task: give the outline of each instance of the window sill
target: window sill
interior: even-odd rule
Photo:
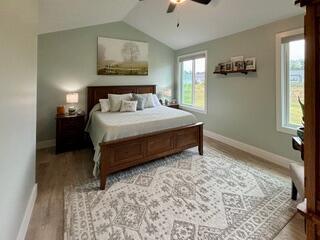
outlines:
[[[207,110],[199,109],[191,106],[181,105],[180,104],[180,109],[186,110],[188,111],[195,112],[203,114],[207,114]]]
[[[278,132],[285,133],[291,135],[297,135],[297,130],[299,127],[300,126],[295,127],[283,126],[278,126],[277,129]]]

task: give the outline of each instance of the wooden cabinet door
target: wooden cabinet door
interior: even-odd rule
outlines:
[[[320,0],[299,0],[295,3],[300,3],[302,6],[306,6],[305,26],[306,52],[305,79],[305,130],[304,145],[305,173],[306,182],[305,180],[307,204],[306,212],[307,232],[307,240],[316,240],[320,239],[320,174],[319,170],[320,160],[320,78],[320,70],[319,66],[320,62],[319,50],[320,44]]]

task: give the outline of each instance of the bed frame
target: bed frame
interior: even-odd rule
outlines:
[[[199,155],[203,155],[203,123],[199,122],[198,123],[181,127],[168,129],[156,132],[136,136],[120,139],[100,143],[101,154],[100,163],[100,189],[104,191],[106,184],[107,176],[115,172],[153,160],[180,152],[187,149],[198,146]],[[133,85],[131,86],[100,86],[88,87],[87,106],[88,114],[95,104],[99,103],[99,99],[107,98],[108,94],[142,93],[156,93],[156,85]]]

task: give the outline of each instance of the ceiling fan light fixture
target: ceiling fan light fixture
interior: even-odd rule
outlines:
[[[169,1],[175,4],[180,4],[184,2],[186,0],[171,0]]]
[[[182,4],[185,0],[170,0],[170,3],[168,8],[167,13],[172,13],[178,5]],[[191,1],[201,4],[207,5],[213,0],[191,0]]]

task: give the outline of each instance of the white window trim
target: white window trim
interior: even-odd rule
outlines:
[[[277,131],[284,133],[290,134],[291,135],[295,135],[297,127],[295,126],[288,126],[284,124],[287,122],[285,119],[287,116],[287,111],[289,110],[285,110],[284,111],[283,106],[287,106],[286,101],[287,101],[286,96],[287,96],[286,91],[287,89],[282,80],[282,78],[285,73],[283,69],[281,68],[283,60],[282,57],[283,56],[282,52],[283,50],[281,46],[282,39],[288,37],[296,35],[303,34],[304,32],[304,28],[300,28],[293,30],[276,34],[276,62],[275,60],[276,66],[276,113]]]
[[[186,110],[199,113],[206,114],[208,113],[207,95],[208,90],[207,89],[207,77],[208,73],[207,62],[208,62],[207,57],[208,55],[206,49],[205,51],[201,51],[195,52],[188,54],[181,55],[177,57],[177,82],[178,90],[177,97],[180,104],[180,108]],[[198,54],[204,54],[205,56],[205,70],[206,68],[205,80],[204,85],[205,83],[205,105],[204,109],[194,108],[196,107],[185,105],[184,104],[183,106],[181,97],[182,95],[181,90],[182,92],[181,85],[181,78],[180,80],[181,74],[181,69],[180,58],[183,58],[196,55],[200,55]],[[194,93],[193,96],[194,98]]]

